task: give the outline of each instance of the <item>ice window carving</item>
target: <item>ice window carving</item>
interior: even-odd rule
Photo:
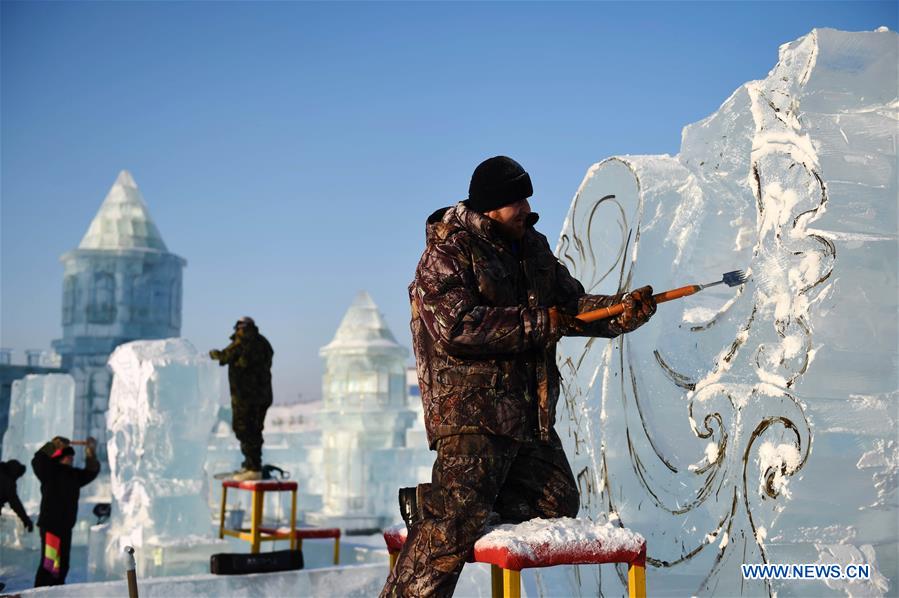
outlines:
[[[115,278],[111,273],[101,272],[94,275],[92,294],[92,300],[88,308],[88,321],[92,323],[110,323],[114,321],[116,313],[115,300]]]
[[[76,298],[77,286],[75,276],[69,275],[64,278],[63,306],[62,307],[62,321],[63,325],[71,324],[74,320],[74,314],[76,303]]]

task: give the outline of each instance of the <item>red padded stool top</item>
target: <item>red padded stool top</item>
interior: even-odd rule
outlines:
[[[645,540],[639,533],[607,523],[601,524],[582,519],[561,518],[557,519],[536,519],[514,525],[508,524],[493,527],[475,543],[473,561],[492,564],[508,570],[576,564],[627,563],[645,565],[646,545]],[[386,529],[383,535],[389,552],[394,553],[399,552],[406,540],[407,530],[403,524]]]
[[[298,486],[296,481],[267,480],[249,481],[223,480],[222,487],[237,488],[246,490],[281,491],[290,491],[297,490]]]
[[[514,525],[509,524],[497,526],[483,536],[474,545],[474,561],[494,564],[504,569],[519,570],[528,568],[578,564],[626,563],[645,565],[646,544],[644,538],[636,532],[608,523],[598,524],[585,519],[562,518],[554,519],[538,519]]]
[[[405,524],[399,524],[388,528],[383,533],[388,552],[392,553],[396,553],[400,552],[407,538],[407,530]]]

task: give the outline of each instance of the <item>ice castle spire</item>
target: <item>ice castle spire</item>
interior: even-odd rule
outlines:
[[[77,248],[61,256],[64,269],[62,311],[63,337],[53,343],[63,365],[76,380],[75,432],[77,437],[94,436],[99,440],[101,461],[105,457],[106,413],[111,380],[106,362],[113,349],[121,343],[138,339],[159,339],[180,336],[182,296],[182,271],[186,263],[184,259],[168,251],[130,172],[121,170]]]
[[[137,184],[128,170],[121,170],[79,245],[79,249],[147,249],[166,252],[167,248],[157,228],[150,215]]]
[[[335,353],[375,352],[384,353],[391,353],[403,358],[407,355],[407,349],[398,344],[374,301],[368,293],[363,290],[358,293],[343,318],[332,341],[320,349],[320,355],[325,356]]]

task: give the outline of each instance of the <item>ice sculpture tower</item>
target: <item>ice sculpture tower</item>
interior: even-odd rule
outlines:
[[[654,583],[673,595],[866,595],[895,594],[899,576],[897,525],[899,474],[897,272],[897,124],[899,117],[896,33],[883,28],[865,33],[820,29],[780,47],[779,60],[766,78],[741,85],[711,116],[684,128],[680,152],[674,156],[617,156],[591,166],[573,201],[558,244],[557,255],[590,292],[609,294],[651,283],[659,291],[694,282],[711,282],[730,269],[747,268],[752,278],[740,288],[717,287],[677,302],[663,304],[647,327],[613,340],[564,338],[558,361],[564,381],[557,426],[581,489],[581,516],[610,517],[646,536]],[[869,578],[791,581],[742,579],[742,563],[801,563],[868,567]],[[571,576],[579,595],[615,594],[622,590],[615,575]]]
[[[62,358],[62,364],[76,380],[75,415],[75,436],[81,438],[90,435],[97,437],[101,460],[105,461],[106,417],[111,379],[106,366],[107,359],[116,346],[135,339],[157,339],[179,336],[181,323],[182,268],[187,264],[184,259],[169,252],[150,216],[137,185],[129,172],[124,170],[119,174],[77,248],[61,257],[64,268],[62,315],[63,337],[52,344]]]
[[[323,380],[323,404],[321,416],[324,471],[323,510],[312,518],[351,529],[378,527],[395,513],[395,505],[390,504],[391,512],[374,488],[378,486],[376,477],[383,477],[385,472],[375,467],[375,455],[385,449],[402,448],[405,443],[405,432],[413,423],[416,415],[408,407],[405,377],[407,349],[398,344],[368,293],[359,293],[345,315],[332,341],[319,350],[327,365]]]

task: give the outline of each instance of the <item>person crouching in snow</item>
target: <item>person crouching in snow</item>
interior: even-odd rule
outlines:
[[[36,452],[32,461],[32,467],[41,484],[41,502],[38,522],[41,538],[41,556],[35,579],[35,587],[64,584],[69,568],[72,531],[77,518],[80,489],[94,480],[100,471],[100,464],[96,457],[96,440],[92,437],[87,439],[85,445],[85,468],[76,468],[72,466],[75,452],[67,438],[56,437]]]
[[[546,238],[532,227],[539,217],[531,211],[528,199],[533,193],[530,177],[518,162],[499,155],[482,162],[472,174],[468,199],[430,215],[426,227],[426,246],[410,287],[412,336],[430,449],[437,451],[431,483],[400,490],[400,509],[409,529],[408,538],[380,596],[384,597],[451,597],[463,565],[494,511],[501,522],[520,522],[534,518],[576,517],[580,504],[577,486],[553,423],[560,382],[555,355],[557,341],[564,336],[614,337],[638,328],[656,312],[651,286],[612,296],[590,295],[551,252]],[[586,324],[574,317],[579,313],[624,302],[626,311],[617,318]]]
[[[232,477],[239,481],[260,480],[262,476],[262,454],[264,418],[273,400],[271,373],[273,350],[267,339],[261,335],[252,318],[243,316],[235,325],[235,332],[230,338],[232,342],[223,350],[213,350],[209,352],[211,358],[219,361],[219,365],[228,365],[228,372],[232,411],[232,428],[239,442],[244,459],[241,471]]]

